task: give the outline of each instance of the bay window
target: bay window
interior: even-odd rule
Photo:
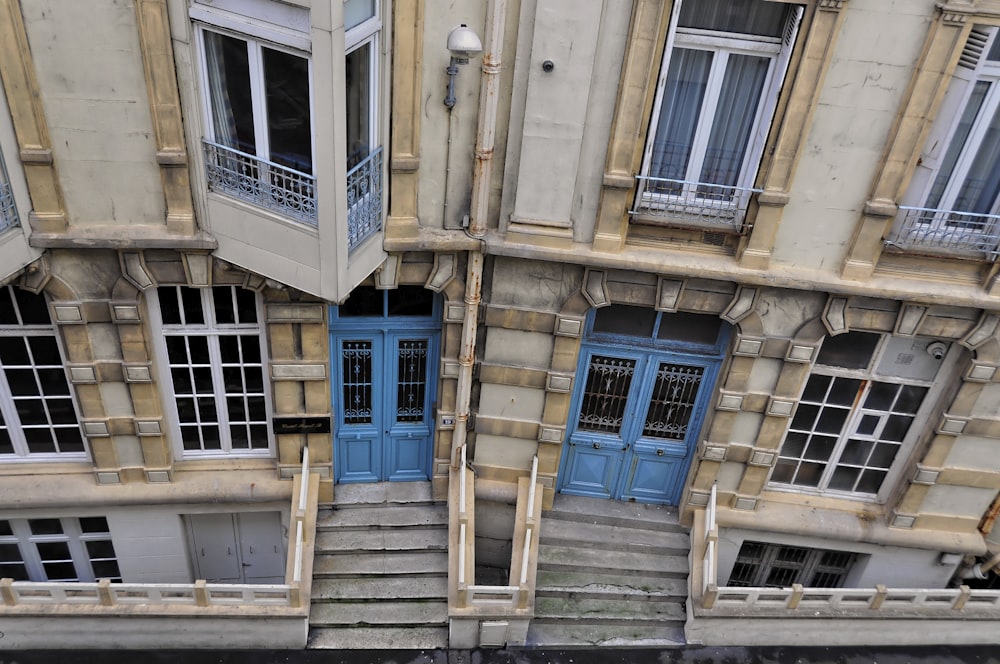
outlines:
[[[679,0],[675,6],[649,129],[633,215],[666,218],[682,222],[740,230],[773,114],[802,11],[800,6],[759,0]]]
[[[1000,209],[997,204],[1000,190],[1000,48],[997,28],[976,25],[971,31],[923,151],[889,243],[907,249],[969,253],[995,260],[1000,232]]]

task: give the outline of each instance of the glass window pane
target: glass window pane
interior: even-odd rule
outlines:
[[[28,342],[31,354],[35,364],[38,365],[61,366],[62,362],[55,336],[45,336],[33,336],[28,338]]]
[[[243,362],[246,364],[260,364],[261,360],[260,347],[260,340],[258,336],[254,335],[242,335],[240,338],[240,345],[242,353]]]
[[[779,459],[776,464],[772,473],[771,481],[781,483],[791,483],[793,479],[797,464],[793,461]]]
[[[817,358],[817,364],[853,369],[862,369],[867,368],[878,343],[881,335],[864,332],[848,332],[835,336],[829,336],[824,339]]]
[[[899,385],[877,382],[872,382],[868,395],[864,403],[865,409],[888,411],[891,407],[899,390]]]
[[[653,177],[680,180],[685,180],[692,149],[695,131],[697,129],[713,57],[713,52],[675,47],[671,52],[667,75],[650,162],[649,174]],[[677,194],[681,191],[678,185]]]
[[[895,415],[890,415],[881,435],[881,440],[901,442],[905,437],[913,418],[909,416]]]
[[[802,400],[822,403],[826,398],[827,392],[833,377],[815,374],[810,376],[808,380],[802,396]]]
[[[44,405],[39,399],[30,399],[28,400],[19,400],[15,402],[16,411],[23,426],[42,425],[49,424]]]
[[[243,288],[235,287],[236,302],[238,318],[237,322],[244,325],[257,323],[257,301],[255,293]]]
[[[51,325],[51,321],[44,296],[26,291],[19,288],[14,288],[13,291],[23,324],[28,325]]]
[[[345,0],[344,5],[344,16],[345,30],[348,30],[375,16],[375,0]]]
[[[35,377],[35,373],[30,369],[7,369],[5,373],[10,390],[10,394],[15,397],[24,396],[36,396],[40,395],[40,388]]]
[[[356,317],[383,316],[383,303],[384,291],[377,290],[373,287],[363,286],[357,288],[351,293],[346,302],[338,307],[340,317]]]
[[[190,356],[190,362],[193,364],[209,364],[210,362],[207,339],[204,337],[193,336],[187,338],[189,344]]]
[[[367,42],[346,55],[346,109],[347,131],[347,169],[352,168],[366,158],[371,152],[371,74],[372,42]]]
[[[16,366],[30,366],[30,361],[25,339],[19,339],[11,337],[6,337],[0,345],[0,364],[7,367]]]
[[[834,434],[839,434],[841,431],[850,411],[846,409],[826,407],[823,410],[815,426],[816,431]]]
[[[60,368],[58,369],[38,369],[37,374],[40,382],[44,387],[44,391],[46,395],[69,395],[69,390],[64,370]]]
[[[863,472],[855,491],[866,493],[877,494],[887,474],[885,471],[868,469]]]
[[[229,336],[225,335],[219,337],[220,354],[221,360],[223,364],[239,364],[241,361],[239,345],[239,338],[235,336]]]
[[[32,519],[28,521],[29,527],[33,535],[45,535],[62,534],[63,530],[59,519]]]
[[[204,325],[205,319],[203,308],[202,295],[200,289],[182,287],[180,291],[183,309],[184,320],[187,325]]]
[[[836,490],[849,491],[853,491],[855,483],[861,472],[859,468],[843,467],[837,467],[834,471],[833,475],[829,483],[829,488]]]
[[[40,542],[35,544],[40,557],[44,561],[52,561],[71,560],[68,544],[62,540],[58,542]]]
[[[58,451],[53,440],[52,431],[49,427],[41,427],[37,428],[23,429],[24,438],[30,454],[52,454]]]
[[[0,546],[0,563],[18,562],[22,561],[18,545],[15,543],[2,543]]]
[[[180,368],[172,368],[171,373],[173,384],[175,394],[192,394],[193,386],[191,379],[190,370],[185,367]]]
[[[682,5],[678,22],[679,26],[745,34],[775,37],[781,37],[786,23],[786,5],[778,3],[764,2],[760,0],[686,0]]]
[[[811,430],[821,407],[812,404],[800,403],[796,410],[795,415],[791,424],[792,428],[806,431]]]
[[[57,425],[62,424],[75,424],[77,420],[73,405],[71,399],[49,399],[47,402],[49,412],[52,423]]]
[[[388,316],[432,316],[435,295],[433,291],[417,286],[402,286],[386,291],[388,302]]]
[[[893,408],[893,411],[910,414],[915,414],[921,405],[929,388],[908,385],[902,387]]]
[[[824,461],[829,460],[836,442],[836,438],[821,436],[814,436],[811,440],[803,457],[811,460]]]
[[[77,453],[85,451],[82,436],[78,426],[73,427],[63,427],[55,429],[54,431],[60,452],[67,453]]]
[[[12,528],[8,520],[0,520],[0,536],[12,536]]]
[[[723,322],[718,316],[702,314],[684,313],[662,313],[660,317],[660,323],[657,333],[657,338],[663,340],[671,340],[694,343],[707,344],[715,344],[721,331]]]
[[[843,451],[840,456],[839,463],[858,465],[862,465],[866,464],[870,453],[874,443],[871,441],[852,439],[846,443]]]
[[[43,564],[45,574],[48,581],[72,581],[77,580],[77,576],[76,571],[72,562],[52,562]]]
[[[901,446],[890,443],[879,443],[876,447],[869,461],[869,465],[876,468],[888,469],[894,460]]]
[[[82,532],[87,533],[102,533],[109,532],[109,527],[106,518],[102,516],[98,516],[94,517],[81,517],[79,520]]]
[[[807,434],[795,432],[789,432],[786,437],[780,451],[781,455],[787,457],[800,457],[804,451],[806,442],[809,439]]]
[[[823,472],[826,468],[826,464],[817,463],[803,462],[800,466],[794,482],[795,484],[805,486],[814,487],[818,486]]]
[[[120,580],[121,576],[116,560],[106,560],[94,561],[92,564],[95,579],[106,578],[112,580]]]
[[[207,73],[213,131],[215,142],[251,154],[257,154],[255,137],[253,107],[250,84],[250,69],[247,43],[242,40],[205,30],[204,34]]]
[[[157,293],[161,318],[164,325],[172,325],[181,324],[181,319],[176,287],[157,287]]]
[[[19,323],[14,304],[11,285],[6,287],[0,287],[0,325],[17,325]]]
[[[301,172],[312,173],[312,155],[308,59],[264,47],[262,51],[263,57],[268,132],[270,145],[270,160]]]
[[[86,547],[88,554],[91,559],[104,558],[115,558],[115,552],[111,541],[107,540],[86,541]]]
[[[657,312],[648,308],[624,305],[612,305],[598,309],[595,313],[593,327],[594,333],[602,333],[629,336],[643,338],[652,338]]]
[[[718,100],[701,172],[698,177],[699,182],[728,186],[739,186],[744,160],[756,122],[760,101],[771,64],[771,58],[757,56],[729,54],[723,83]],[[731,190],[714,191],[709,187],[707,192],[699,190],[700,195],[708,193],[711,199],[731,200]]]
[[[215,319],[218,324],[233,324],[236,322],[232,290],[230,287],[213,287],[212,292],[215,314]]]

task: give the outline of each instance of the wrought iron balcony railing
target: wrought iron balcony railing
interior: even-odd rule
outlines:
[[[209,189],[234,197],[313,226],[318,226],[315,180],[314,176],[300,172],[244,152],[205,140],[206,169]]]
[[[382,148],[380,147],[348,171],[347,178],[348,240],[348,250],[352,250],[373,234],[381,230],[383,225],[382,200]]]
[[[742,232],[746,231],[745,224],[746,209],[752,194],[762,191],[759,189],[645,176],[638,175],[636,179],[638,185],[635,204],[630,212],[632,216],[650,220],[693,225],[719,230]]]
[[[0,180],[0,232],[18,224],[18,219],[14,201],[13,193],[9,183]]]
[[[1000,238],[1000,215],[988,214],[903,206],[899,206],[899,213],[895,227],[886,241],[887,246],[909,251],[924,251],[934,253],[971,255],[983,256],[990,260],[997,260]]]

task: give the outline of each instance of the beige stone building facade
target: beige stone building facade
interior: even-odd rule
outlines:
[[[995,0],[498,0],[446,3],[414,0],[0,0],[0,617],[0,647],[363,647],[991,643],[1000,611],[995,520],[1000,503],[1000,305],[996,264],[1000,249],[1000,3]],[[438,524],[444,540],[406,529],[392,545],[388,528]],[[414,494],[406,525],[386,514]]]

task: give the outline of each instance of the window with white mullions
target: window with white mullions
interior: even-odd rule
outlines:
[[[347,0],[344,5],[346,54],[345,59],[345,116],[347,136],[347,170],[348,245],[351,250],[382,228],[382,166],[380,142],[378,137],[379,75],[379,42],[381,27],[379,3],[374,0]]]
[[[203,26],[200,30],[202,45],[209,134],[206,138],[207,176],[212,190],[239,198],[309,223],[315,223],[316,210],[312,136],[310,62],[308,55],[285,47]]]
[[[919,248],[981,253],[995,259],[1000,230],[1000,110],[1000,41],[997,28],[976,25],[972,29],[920,158],[890,241],[894,245],[909,249]]]
[[[52,460],[86,459],[86,452],[72,395],[65,373],[55,328],[51,322],[44,297],[10,286],[0,287],[0,460]]]
[[[739,229],[752,186],[802,12],[799,6],[753,0],[680,1],[676,4],[650,126],[634,212],[639,215],[662,216],[684,221],[730,226]]]
[[[169,368],[175,438],[180,441],[185,457],[227,454],[270,455],[272,447],[268,425],[269,399],[264,380],[264,357],[260,331],[258,298],[252,291],[230,286],[197,289],[177,286],[157,288],[153,310],[154,323],[160,325],[160,353]]]
[[[11,187],[3,161],[2,154],[0,154],[0,232],[18,224],[18,218],[14,200],[13,191]]]
[[[117,583],[122,580],[108,523],[104,516],[16,519],[0,520],[0,577],[24,581],[36,581],[91,582],[105,578]]]
[[[825,340],[790,423],[770,479],[772,487],[785,486],[831,494],[873,498],[884,495],[923,428],[913,424],[923,417],[934,400],[929,398],[948,349],[946,344],[925,338],[894,337],[862,332],[852,332]]]

